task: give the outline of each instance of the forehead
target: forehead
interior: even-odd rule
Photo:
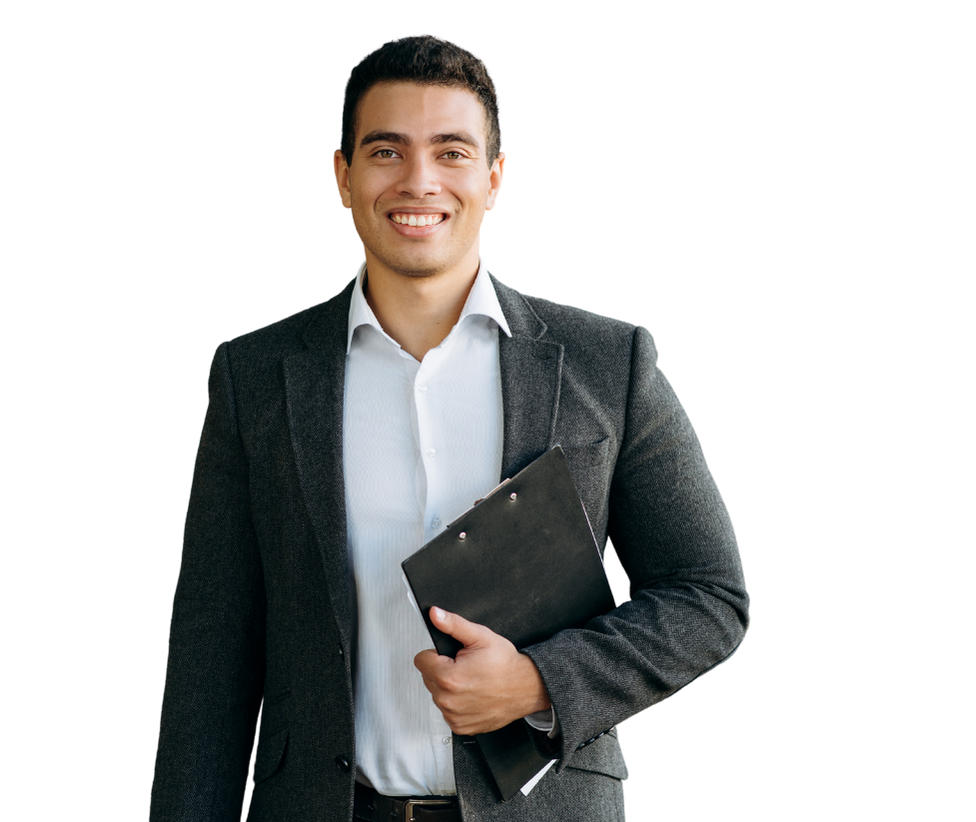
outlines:
[[[363,135],[374,131],[395,132],[420,140],[434,135],[465,131],[477,139],[481,146],[485,147],[487,126],[484,108],[476,95],[466,88],[427,85],[411,82],[385,82],[374,85],[362,97],[357,110],[356,127],[357,140]]]

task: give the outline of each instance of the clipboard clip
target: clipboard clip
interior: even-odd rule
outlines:
[[[453,528],[456,523],[480,505],[500,488],[513,480],[509,476],[506,480],[505,478],[480,499],[475,501],[474,505],[473,505],[456,519],[447,525],[447,530]],[[513,494],[511,499],[515,500],[515,495]]]

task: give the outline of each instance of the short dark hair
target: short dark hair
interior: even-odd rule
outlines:
[[[482,104],[485,113],[487,140],[486,149],[488,166],[492,165],[500,151],[500,132],[497,100],[494,85],[483,62],[467,51],[449,42],[427,35],[422,35],[389,42],[367,56],[353,69],[346,87],[342,119],[341,150],[347,164],[351,164],[354,150],[356,122],[359,103],[367,91],[378,83],[405,81],[422,84],[464,88],[474,93]]]

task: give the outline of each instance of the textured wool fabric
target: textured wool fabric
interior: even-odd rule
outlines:
[[[219,347],[211,372],[210,401],[195,472],[174,611],[151,820],[239,820],[257,709],[264,700],[249,820],[350,820],[355,762],[351,657],[353,620],[346,546],[341,421],[350,287],[331,301]],[[553,740],[538,736],[559,760],[530,794],[501,802],[473,740],[454,737],[456,786],[465,822],[604,821],[624,818],[619,782],[627,774],[612,726],[681,688],[730,655],[745,633],[748,603],[732,528],[691,426],[664,376],[657,370],[654,343],[644,329],[516,293],[494,282],[512,337],[498,337],[504,413],[501,478],[512,475],[557,442],[563,447],[601,550],[610,538],[630,579],[632,598],[609,614],[528,649],[548,688],[562,732]]]

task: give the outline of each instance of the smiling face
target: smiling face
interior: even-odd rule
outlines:
[[[352,163],[347,165],[341,152],[336,151],[335,166],[337,181],[344,205],[352,210],[355,226],[363,242],[370,276],[390,274],[415,278],[442,276],[474,277],[478,267],[480,226],[486,210],[492,208],[502,180],[503,154],[489,167],[486,160],[486,127],[484,109],[476,96],[466,89],[405,82],[380,83],[368,90],[359,103]]]

